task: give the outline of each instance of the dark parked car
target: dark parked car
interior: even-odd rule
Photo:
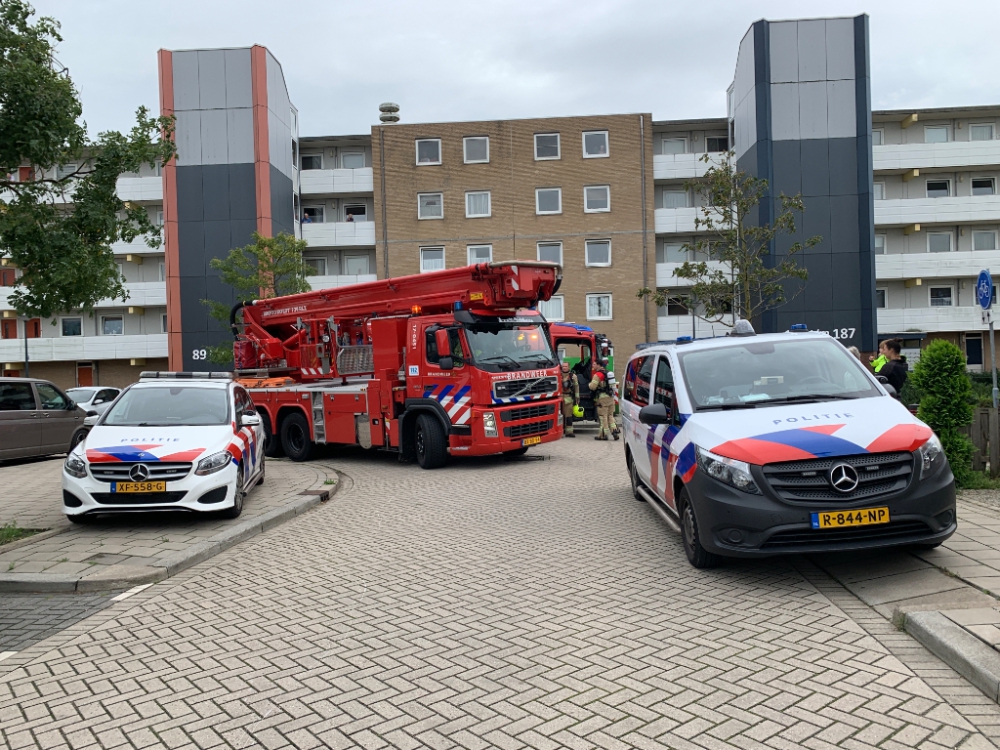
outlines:
[[[28,457],[67,452],[77,445],[88,434],[84,424],[85,412],[70,398],[50,382],[31,378],[0,378],[0,460]]]

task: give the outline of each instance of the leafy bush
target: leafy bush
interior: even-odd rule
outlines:
[[[922,393],[918,413],[918,417],[930,426],[940,439],[957,483],[963,488],[971,479],[972,444],[962,433],[960,429],[972,423],[972,388],[963,353],[958,347],[944,340],[935,340],[925,349],[910,378],[914,388]]]

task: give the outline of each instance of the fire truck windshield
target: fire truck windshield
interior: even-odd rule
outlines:
[[[545,330],[539,325],[513,325],[499,326],[490,324],[485,326],[468,325],[464,328],[472,358],[476,366],[489,371],[532,369],[552,367],[556,364]]]

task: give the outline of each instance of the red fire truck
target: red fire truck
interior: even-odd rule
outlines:
[[[531,446],[562,437],[558,366],[544,318],[528,308],[550,298],[562,282],[559,265],[529,260],[476,265],[237,304],[230,318],[237,335],[233,352],[238,378],[249,391],[266,429],[269,455],[285,454],[296,462],[308,459],[317,444],[357,445],[396,452],[426,469],[443,465],[450,455],[522,454]]]
[[[583,420],[597,421],[596,408],[589,386],[592,375],[592,365],[595,352],[598,357],[609,361],[609,370],[613,369],[613,350],[612,343],[606,335],[596,332],[591,327],[569,322],[563,323],[552,323],[550,327],[550,335],[553,347],[559,355],[571,364],[571,371],[577,379],[580,390],[580,405],[584,411]]]

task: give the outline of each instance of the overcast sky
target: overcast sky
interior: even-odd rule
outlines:
[[[266,45],[282,64],[292,101],[299,110],[301,135],[366,133],[377,120],[379,102],[397,101],[404,122],[422,122],[637,112],[652,112],[654,119],[724,116],[726,89],[732,78],[738,44],[753,20],[870,14],[873,108],[1000,104],[1000,78],[995,69],[1000,3],[996,0],[874,0],[870,2],[789,0],[401,0],[364,0],[293,3],[261,0],[33,0],[37,12],[59,19],[65,40],[57,52],[82,94],[84,114],[91,132],[128,128],[140,103],[158,111],[156,50]]]

